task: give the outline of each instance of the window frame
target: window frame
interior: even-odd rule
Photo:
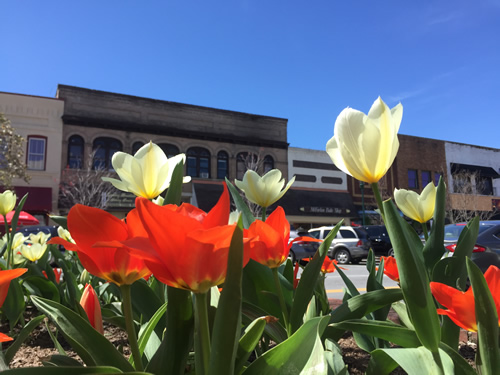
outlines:
[[[417,189],[419,188],[418,175],[418,171],[415,169],[408,169],[407,178],[408,176],[408,187],[411,189]],[[410,184],[410,181],[413,179],[410,179],[410,173],[413,172],[414,174],[415,187]]]
[[[28,135],[27,138],[27,143],[26,162],[26,166],[27,170],[40,171],[45,171],[46,169],[47,153],[47,148],[48,140],[47,136],[37,135]],[[44,142],[43,153],[43,166],[42,168],[38,168],[30,167],[30,156],[33,154],[30,152],[31,146],[31,141],[34,140],[41,140]]]
[[[85,141],[83,137],[77,134],[74,134],[68,138],[67,149],[67,164],[68,168],[73,169],[82,169],[84,164],[84,161]],[[72,145],[71,143],[72,139],[80,139],[81,141],[81,156],[80,163],[78,167],[72,167],[72,161],[70,149],[75,146],[80,146],[80,144],[78,144]]]
[[[217,153],[217,179],[225,180],[226,176],[229,180],[229,155],[226,151],[222,150]],[[225,166],[221,168],[221,162],[225,162]],[[224,171],[225,169],[225,173],[221,173]]]
[[[432,176],[431,171],[425,170],[426,171],[421,171],[421,176],[422,188],[425,188],[430,182],[434,182],[432,180]],[[425,174],[427,177],[426,182],[424,178]]]
[[[104,142],[105,147],[103,148],[104,152],[104,157],[103,159],[105,162],[101,169],[109,171],[114,171],[112,164],[112,157],[115,152],[123,151],[123,144],[118,138],[109,137],[103,136],[105,137],[98,137],[93,140],[92,145],[93,158],[92,159],[92,170],[97,170],[96,165],[96,160],[97,152],[100,148],[96,147],[96,142],[100,141]],[[116,142],[119,147],[115,150],[111,148],[112,143]]]
[[[205,148],[201,147],[190,147],[186,153],[186,175],[197,178],[210,179],[211,177],[211,154],[209,150]],[[208,166],[203,168],[206,172],[202,172],[202,160],[203,162],[205,158]],[[202,176],[201,173],[207,173],[207,175]],[[192,164],[193,159],[195,164],[193,166]],[[195,172],[193,174],[193,167]]]

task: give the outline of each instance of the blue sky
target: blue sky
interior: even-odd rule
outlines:
[[[498,109],[500,102],[500,0],[423,0],[414,2],[390,0],[297,1],[293,0],[149,1],[27,1],[5,0],[2,5],[0,68],[0,91],[53,97],[59,83],[107,91],[284,118],[288,119],[288,140],[291,146],[323,150],[332,134],[336,116],[347,106],[367,112],[378,95],[391,107],[401,102],[405,108],[400,133],[491,147],[500,148]]]

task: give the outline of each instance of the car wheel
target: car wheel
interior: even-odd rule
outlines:
[[[391,248],[388,252],[388,254],[386,255],[393,257],[394,257],[394,250]]]
[[[347,264],[351,261],[351,257],[349,251],[346,249],[340,249],[335,252],[334,260],[335,259],[338,263],[339,264]]]

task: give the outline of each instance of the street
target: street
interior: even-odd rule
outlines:
[[[352,264],[341,266],[346,269],[343,271],[358,289],[362,293],[366,292],[366,281],[368,276],[368,272],[366,266],[366,261],[364,261],[359,264],[355,265]],[[330,298],[343,299],[345,285],[341,277],[337,271],[327,274],[325,282],[325,287],[328,297]],[[398,287],[397,283],[384,275],[383,284],[386,288],[391,288]]]

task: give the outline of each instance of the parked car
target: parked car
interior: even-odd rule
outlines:
[[[363,227],[357,227],[341,226],[328,251],[328,257],[336,260],[340,264],[346,264],[350,262],[354,264],[359,263],[362,259],[366,258],[371,247],[371,243],[368,237],[368,233]],[[322,226],[324,227],[314,228],[309,230],[309,235],[315,238],[324,240],[328,234],[334,227],[332,226]]]
[[[303,241],[297,241],[293,243],[289,253],[289,256],[293,263],[297,261],[308,258],[312,258],[315,254],[320,245],[320,242],[312,242],[305,240]],[[298,237],[304,236],[308,236],[308,233],[295,230],[295,229],[291,228],[290,235],[290,243],[294,239]]]
[[[493,221],[481,221],[479,225],[479,233],[470,259],[475,262],[481,270],[484,273],[490,265],[495,265],[500,268],[500,220]],[[455,224],[450,224],[445,226],[444,247],[451,253],[447,254],[450,255],[454,252],[460,234],[465,227],[467,223],[457,223]]]
[[[394,256],[394,251],[392,246],[391,241],[386,228],[384,225],[368,225],[363,227],[368,233],[372,248],[375,254],[379,256]]]

